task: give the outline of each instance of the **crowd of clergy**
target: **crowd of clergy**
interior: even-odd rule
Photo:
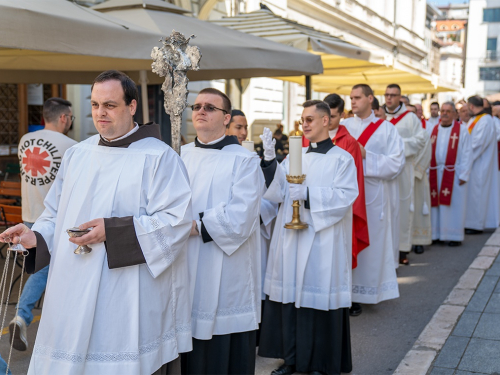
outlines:
[[[30,229],[21,223],[0,235],[3,242],[21,243],[29,252],[26,262],[29,273],[50,266],[44,306],[28,374],[254,374],[256,355],[284,360],[272,375],[286,375],[295,373],[336,374],[352,372],[350,317],[362,313],[362,304],[376,304],[399,297],[396,268],[410,263],[408,255],[413,248],[417,254],[436,240],[457,247],[464,239],[464,232],[473,234],[499,226],[500,205],[499,170],[500,119],[492,117],[490,104],[475,95],[457,109],[455,103],[433,103],[428,121],[422,115],[422,106],[406,103],[397,84],[388,85],[382,107],[367,84],[354,85],[350,95],[353,117],[344,118],[344,100],[333,92],[322,100],[307,100],[303,105],[300,132],[290,137],[290,153],[280,164],[276,156],[276,139],[267,127],[262,134],[262,157],[241,144],[247,139],[248,127],[244,112],[232,109],[228,96],[212,87],[201,90],[192,106],[192,120],[197,135],[194,142],[182,146],[180,156],[161,140],[158,124],[137,125],[133,120],[138,100],[137,88],[131,79],[119,71],[106,71],[97,77],[92,87],[91,101],[94,124],[100,133],[68,149],[45,201],[45,211]],[[68,239],[66,229],[74,227],[92,230],[81,237]],[[298,204],[303,229],[289,228]],[[75,245],[90,245],[91,254],[74,255]],[[298,153],[292,146],[298,137]]]

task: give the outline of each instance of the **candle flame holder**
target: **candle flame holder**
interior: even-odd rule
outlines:
[[[304,229],[308,228],[308,224],[301,222],[300,218],[300,214],[299,207],[300,209],[300,204],[298,200],[294,200],[292,205],[293,209],[292,218],[292,222],[286,223],[284,227],[287,229],[293,229],[297,230]],[[296,176],[286,175],[286,178],[289,183],[301,184],[305,181],[306,175]]]

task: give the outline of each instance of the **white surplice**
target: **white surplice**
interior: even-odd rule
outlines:
[[[262,222],[260,226],[261,236],[261,268],[262,284],[261,282],[262,289],[261,296],[262,300],[265,300],[264,285],[265,274],[267,266],[267,262],[269,251],[271,241],[272,231],[274,227],[275,219],[277,215],[279,206],[277,203],[271,202],[265,199],[262,199],[261,204],[261,209],[260,213]]]
[[[472,153],[473,163],[467,190],[467,203],[465,227],[470,229],[481,230],[488,228],[497,228],[499,225],[500,205],[498,189],[499,182],[498,176],[497,136],[493,119],[490,115],[486,114],[478,121],[472,131],[471,136]],[[475,116],[469,120],[468,127],[474,121]]]
[[[497,152],[499,151],[498,148],[498,146],[500,142],[500,118],[496,117],[497,116],[492,116],[492,117],[494,121],[496,133],[497,147]],[[500,167],[498,173],[499,187],[498,191],[499,195],[499,203],[500,201]],[[498,162],[498,157],[497,160]]]
[[[398,178],[400,201],[399,221],[400,225],[399,240],[399,251],[410,252],[412,245],[413,219],[413,215],[415,207],[414,202],[415,166],[415,162],[417,158],[423,151],[427,142],[429,141],[429,136],[425,129],[422,128],[420,119],[413,113],[407,113],[395,126],[399,134],[403,139],[406,162],[403,171],[399,174]],[[405,105],[402,102],[400,109],[394,114],[385,113],[389,122],[392,118],[401,116],[407,110]],[[398,259],[399,253],[394,255]],[[400,263],[397,261],[396,266]]]
[[[186,171],[178,155],[169,147],[157,139],[148,138],[132,143],[127,149],[98,146],[99,134],[74,146],[66,152],[55,181],[45,200],[46,209],[32,228],[43,236],[51,253],[51,260],[42,316],[28,373],[37,375],[70,374],[74,375],[141,374],[149,375],[177,357],[179,352],[191,351],[190,299],[188,290],[187,241],[191,227],[190,187]],[[121,217],[132,216],[138,241],[145,257],[146,264],[113,269],[108,268],[107,256],[104,243],[91,245],[92,253],[77,256],[73,252],[76,246],[68,241],[67,229],[97,218]]]
[[[427,120],[426,121],[426,129],[424,129],[428,132],[429,136],[432,134],[432,131],[437,124],[438,124],[440,120],[440,116],[436,117],[431,117]]]
[[[468,181],[472,165],[472,154],[471,139],[466,126],[461,125],[458,146],[456,162],[454,166],[445,166],[446,158],[448,151],[449,140],[453,126],[445,127],[438,125],[439,129],[436,144],[436,166],[438,181],[438,193],[441,189],[441,183],[443,175],[445,169],[455,171],[451,205],[440,205],[431,209],[432,231],[432,239],[446,241],[463,241],[464,237],[464,231],[466,207],[467,190],[469,183],[459,186],[459,180]]]
[[[353,271],[353,282],[352,293],[353,302],[375,304],[385,300],[399,297],[397,278],[395,268],[394,250],[395,246],[393,242],[399,231],[397,216],[399,209],[399,201],[397,177],[405,166],[404,145],[403,140],[394,126],[389,121],[384,121],[366,143],[366,157],[363,161],[365,180],[365,190],[370,246],[362,251],[358,256],[358,266]],[[343,123],[354,138],[358,139],[369,124],[378,120],[372,111],[371,115],[363,120],[358,117],[346,119]]]
[[[221,335],[256,330],[260,321],[261,297],[260,207],[262,196],[265,186],[259,159],[257,155],[236,144],[227,145],[220,150],[197,147],[192,143],[182,147],[181,156],[187,168],[192,189],[193,213],[196,220],[203,213],[202,221],[213,241],[204,243],[201,236],[190,237],[188,244],[189,271],[191,292],[193,300],[192,322],[193,326],[193,337],[202,340],[209,340],[214,335]]]
[[[432,145],[429,137],[424,148],[421,151],[416,157],[414,161],[414,171],[415,175],[414,190],[414,207],[412,233],[412,245],[429,245],[432,243],[431,226],[431,203],[429,179],[427,173],[430,163],[432,151]]]
[[[296,308],[304,307],[327,311],[351,306],[352,230],[352,205],[358,194],[356,171],[354,160],[350,154],[338,147],[333,147],[326,154],[311,152],[306,154],[307,148],[303,148],[302,170],[306,177],[305,183],[309,192],[310,209],[306,209],[301,201],[300,214],[301,221],[309,224],[308,228],[299,230],[285,229],[284,224],[292,220],[292,201],[289,196],[289,184],[285,182],[285,176],[289,170],[289,159],[285,159],[277,171],[276,176],[266,193],[265,198],[276,203],[281,203],[272,237],[264,286],[265,294],[273,301],[285,304],[294,303]]]

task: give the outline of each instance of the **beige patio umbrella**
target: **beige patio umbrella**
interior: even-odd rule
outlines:
[[[127,72],[133,79],[138,80],[139,70],[147,71],[149,83],[160,83],[162,79],[151,73],[151,51],[154,46],[160,46],[159,39],[170,34],[173,28],[189,35],[194,34],[198,36],[192,43],[200,47],[203,55],[200,71],[190,73],[190,79],[195,80],[273,76],[308,75],[322,72],[320,57],[277,43],[178,14],[154,11],[163,15],[164,29],[150,30],[136,24],[101,13],[66,0],[0,0],[0,83],[90,83],[100,71],[113,68]],[[172,5],[156,0],[155,4],[164,10],[166,5],[172,13]],[[140,7],[154,7],[153,0],[140,2]],[[139,23],[148,27],[148,18],[142,18]]]

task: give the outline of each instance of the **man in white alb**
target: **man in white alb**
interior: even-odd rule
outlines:
[[[429,173],[431,192],[431,199],[432,239],[436,241],[447,241],[449,246],[459,246],[464,237],[465,214],[466,208],[467,187],[472,164],[472,152],[470,136],[466,127],[455,120],[457,115],[455,105],[451,102],[446,102],[441,105],[441,123],[434,128],[431,134],[432,155]]]
[[[374,95],[372,90],[368,85],[360,84],[354,86],[351,92],[351,105],[356,116],[346,120],[342,123],[353,137],[357,139],[363,156],[365,183],[366,208],[367,212],[370,245],[358,255],[358,267],[353,270],[352,292],[353,308],[355,303],[377,304],[382,301],[399,297],[394,254],[394,242],[398,232],[399,190],[396,178],[405,166],[404,145],[403,140],[394,126],[387,121],[376,118],[371,108]]]
[[[439,123],[440,117],[439,113],[440,109],[439,103],[437,102],[432,102],[430,106],[430,115],[431,115],[427,121],[427,125],[426,128],[427,132],[431,133],[433,128]]]
[[[500,207],[498,189],[498,167],[497,142],[495,126],[492,116],[485,111],[482,98],[477,96],[468,97],[468,106],[471,117],[467,125],[469,134],[471,135],[472,155],[473,162],[470,177],[468,184],[466,218],[465,224],[466,234],[477,234],[482,232],[486,228],[497,228],[499,224]]]
[[[385,97],[386,103],[384,105],[388,121],[393,124],[403,139],[406,159],[405,166],[402,172],[398,177],[400,200],[400,204],[399,221],[400,225],[399,240],[399,252],[395,253],[396,268],[398,264],[410,265],[407,255],[412,249],[413,219],[415,209],[420,210],[425,213],[423,205],[425,201],[425,194],[428,194],[428,190],[424,191],[420,208],[415,206],[415,178],[421,181],[427,178],[424,172],[427,168],[426,164],[430,158],[429,136],[422,127],[420,121],[415,114],[408,111],[404,103],[400,101],[401,95],[401,90],[398,84],[391,84],[386,87]],[[430,216],[426,224],[430,244],[430,236]],[[418,185],[420,189],[428,189],[424,182]],[[417,161],[421,164],[417,170]],[[430,214],[427,207],[427,217]],[[423,246],[420,250],[419,252],[423,252]]]
[[[182,355],[182,374],[253,374],[255,370],[256,331],[259,327],[261,307],[260,205],[265,186],[264,178],[257,154],[241,147],[236,137],[225,135],[227,125],[231,119],[231,102],[225,94],[213,88],[205,88],[199,92],[192,109],[192,121],[197,134],[194,142],[181,147],[181,156],[188,171],[193,197],[192,214],[194,219],[188,246],[189,276],[192,301],[192,313],[193,351]]]
[[[294,169],[288,156],[278,169],[282,174],[275,178],[265,195],[267,199],[281,204],[272,238],[264,288],[266,296],[259,350],[259,356],[284,359],[285,364],[273,371],[272,375],[288,375],[295,372],[321,374],[338,374],[352,370],[348,308],[351,304],[352,206],[358,194],[356,168],[353,158],[348,152],[334,145],[329,135],[330,109],[325,102],[318,100],[305,101],[302,116],[304,136],[310,141],[309,147],[302,149],[302,171],[307,177],[303,184],[286,183],[284,176]],[[292,218],[292,204],[294,200],[304,201],[300,219],[308,224],[308,228],[299,230],[283,228]]]
[[[151,123],[139,126],[133,120],[138,100],[138,91],[134,82],[122,72],[112,70],[101,73],[93,82],[91,95],[92,115],[98,134],[72,147],[66,152],[59,171],[45,201],[45,210],[31,229],[22,224],[10,228],[0,235],[0,240],[18,242],[30,250],[27,260],[27,271],[38,271],[50,262],[49,274],[43,312],[28,372],[32,375],[70,374],[74,375],[141,374],[164,374],[169,372],[179,353],[192,350],[187,260],[187,241],[191,228],[191,195],[188,176],[179,156],[160,139],[159,126]],[[66,230],[76,226],[81,230],[93,228],[80,238],[69,238]],[[76,245],[90,245],[92,251],[87,254],[75,254]]]

